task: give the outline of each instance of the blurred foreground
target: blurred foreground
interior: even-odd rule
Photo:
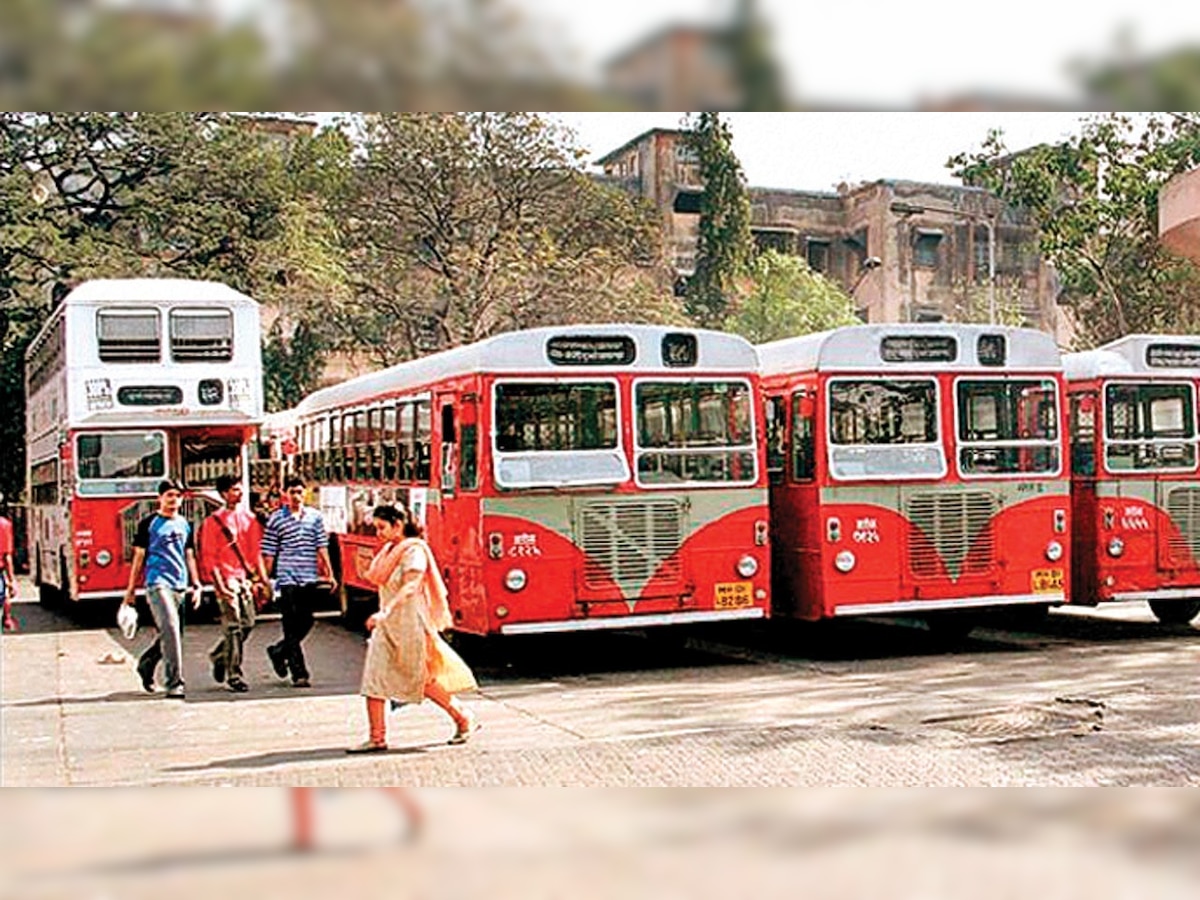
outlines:
[[[336,790],[317,792],[317,849],[304,856],[290,851],[287,792],[277,789],[131,789],[120,791],[6,791],[1,799],[0,896],[15,898],[202,898],[230,892],[252,896],[327,897],[773,897],[1001,898],[1196,897],[1199,864],[1193,851],[1200,829],[1200,799],[1194,791],[956,790],[622,790],[618,789],[428,790],[415,792],[428,814],[426,831],[415,843],[406,843],[394,808],[376,791]]]
[[[584,11],[543,0],[161,0],[0,0],[0,107],[11,109],[208,109],[369,110],[864,109],[1200,109],[1200,49],[1188,7],[1130,9],[1114,20],[1112,7],[1077,15],[1069,33],[1056,32],[1063,19],[1044,20],[1028,7],[1005,9],[1004,35],[983,34],[959,8],[929,8],[916,17],[903,8],[851,12],[792,7],[781,0],[682,0],[662,9],[623,1]],[[815,67],[823,74],[837,69],[894,99],[854,92],[851,100],[812,93],[795,74]],[[1024,69],[1045,61],[1057,47],[1057,70],[1074,83],[1075,97],[1064,96],[1059,83],[1030,82]],[[1149,23],[1161,30],[1177,20],[1178,44],[1151,52],[1138,49],[1138,27]],[[1012,76],[982,85],[962,60],[971,47]],[[842,52],[833,65],[812,46],[814,34],[833,35]],[[907,104],[895,102],[895,84],[920,84]],[[1012,56],[999,56],[996,47],[1010,44]],[[1111,28],[1102,43],[1097,43],[1098,27]]]

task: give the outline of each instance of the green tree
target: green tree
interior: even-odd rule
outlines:
[[[1062,289],[1061,302],[1071,310],[1081,346],[1092,346],[1132,332],[1188,332],[1200,329],[1200,310],[1194,300],[1200,290],[1200,272],[1195,265],[1171,254],[1158,242],[1157,193],[1169,178],[1195,167],[1200,160],[1200,121],[1189,117],[1156,115],[1139,117],[1111,114],[1086,121],[1079,134],[1057,144],[1040,146],[1012,155],[1005,149],[1002,132],[990,133],[980,152],[953,157],[948,164],[965,182],[989,188],[1005,201],[1028,211],[1039,228],[1041,253],[1057,271]]]
[[[830,329],[845,325],[858,324],[852,299],[838,285],[812,270],[805,261],[795,256],[769,250],[757,256],[751,265],[751,285],[747,294],[727,323],[726,328],[756,344]]]
[[[465,113],[457,114],[387,114],[366,117],[360,125],[361,152],[340,218],[346,225],[347,265],[354,295],[346,306],[332,311],[348,346],[367,348],[378,364],[390,364],[424,352],[465,344],[503,331],[543,324],[588,321],[667,321],[680,318],[662,266],[661,229],[653,211],[644,203],[588,177],[580,168],[581,153],[570,133],[533,113]]]
[[[736,296],[739,280],[744,276],[753,248],[750,226],[750,207],[746,183],[740,162],[732,148],[732,132],[717,112],[704,112],[690,123],[684,135],[685,143],[696,155],[704,191],[702,196],[695,272],[688,280],[685,297],[686,310],[695,321],[706,327],[721,327]]]

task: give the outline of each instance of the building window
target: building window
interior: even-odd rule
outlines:
[[[914,239],[913,261],[916,266],[932,268],[937,268],[939,261],[939,252],[943,234],[939,231],[918,229]]]
[[[792,232],[779,230],[765,230],[753,229],[752,234],[756,251],[761,253],[771,249],[784,254],[790,254],[795,251]]]
[[[701,210],[703,191],[697,191],[679,190],[676,194],[673,205],[673,212],[677,213],[692,214],[699,214]]]
[[[811,270],[823,274],[829,272],[830,252],[830,241],[822,239],[807,238],[806,243],[806,260]]]

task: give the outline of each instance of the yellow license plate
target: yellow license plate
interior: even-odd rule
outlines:
[[[752,582],[719,583],[715,584],[715,599],[714,606],[716,610],[738,609],[752,606],[753,602]]]
[[[1056,567],[1056,569],[1045,569],[1033,570],[1031,574],[1031,588],[1033,593],[1040,593],[1059,592],[1063,590],[1064,570]]]

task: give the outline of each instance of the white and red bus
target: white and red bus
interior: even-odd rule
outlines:
[[[1064,361],[1070,399],[1070,424],[1074,517],[1074,602],[1086,604],[1115,600],[1145,600],[1162,623],[1189,622],[1200,610],[1200,466],[1198,459],[1197,386],[1200,381],[1200,336],[1131,335],[1094,350],[1066,355]]]
[[[576,631],[764,618],[769,610],[767,496],[756,404],[757,380],[755,351],[743,338],[714,332],[635,325],[593,325],[513,332],[402,364],[317,391],[296,407],[298,453],[292,467],[316,488],[347,591],[346,604],[374,600],[363,574],[376,548],[369,513],[376,504],[400,501],[424,518],[432,546],[446,577],[457,630],[480,635]]]
[[[166,476],[181,480],[188,489],[182,510],[195,526],[215,502],[198,493],[222,474],[248,472],[248,447],[263,416],[259,311],[255,300],[217,282],[145,278],[88,281],[67,295],[32,342],[26,354],[26,445],[31,514],[29,542],[32,573],[45,601],[111,598],[122,594],[127,584],[137,521],[157,507],[157,484]]]
[[[767,419],[773,544],[775,613],[809,621],[856,615],[916,615],[956,630],[971,618],[947,613],[1012,604],[1047,606],[1065,602],[1069,583],[1069,482],[1064,455],[1063,379],[1060,353],[1050,336],[1033,330],[991,326],[890,324],[857,326],[759,345]]]

